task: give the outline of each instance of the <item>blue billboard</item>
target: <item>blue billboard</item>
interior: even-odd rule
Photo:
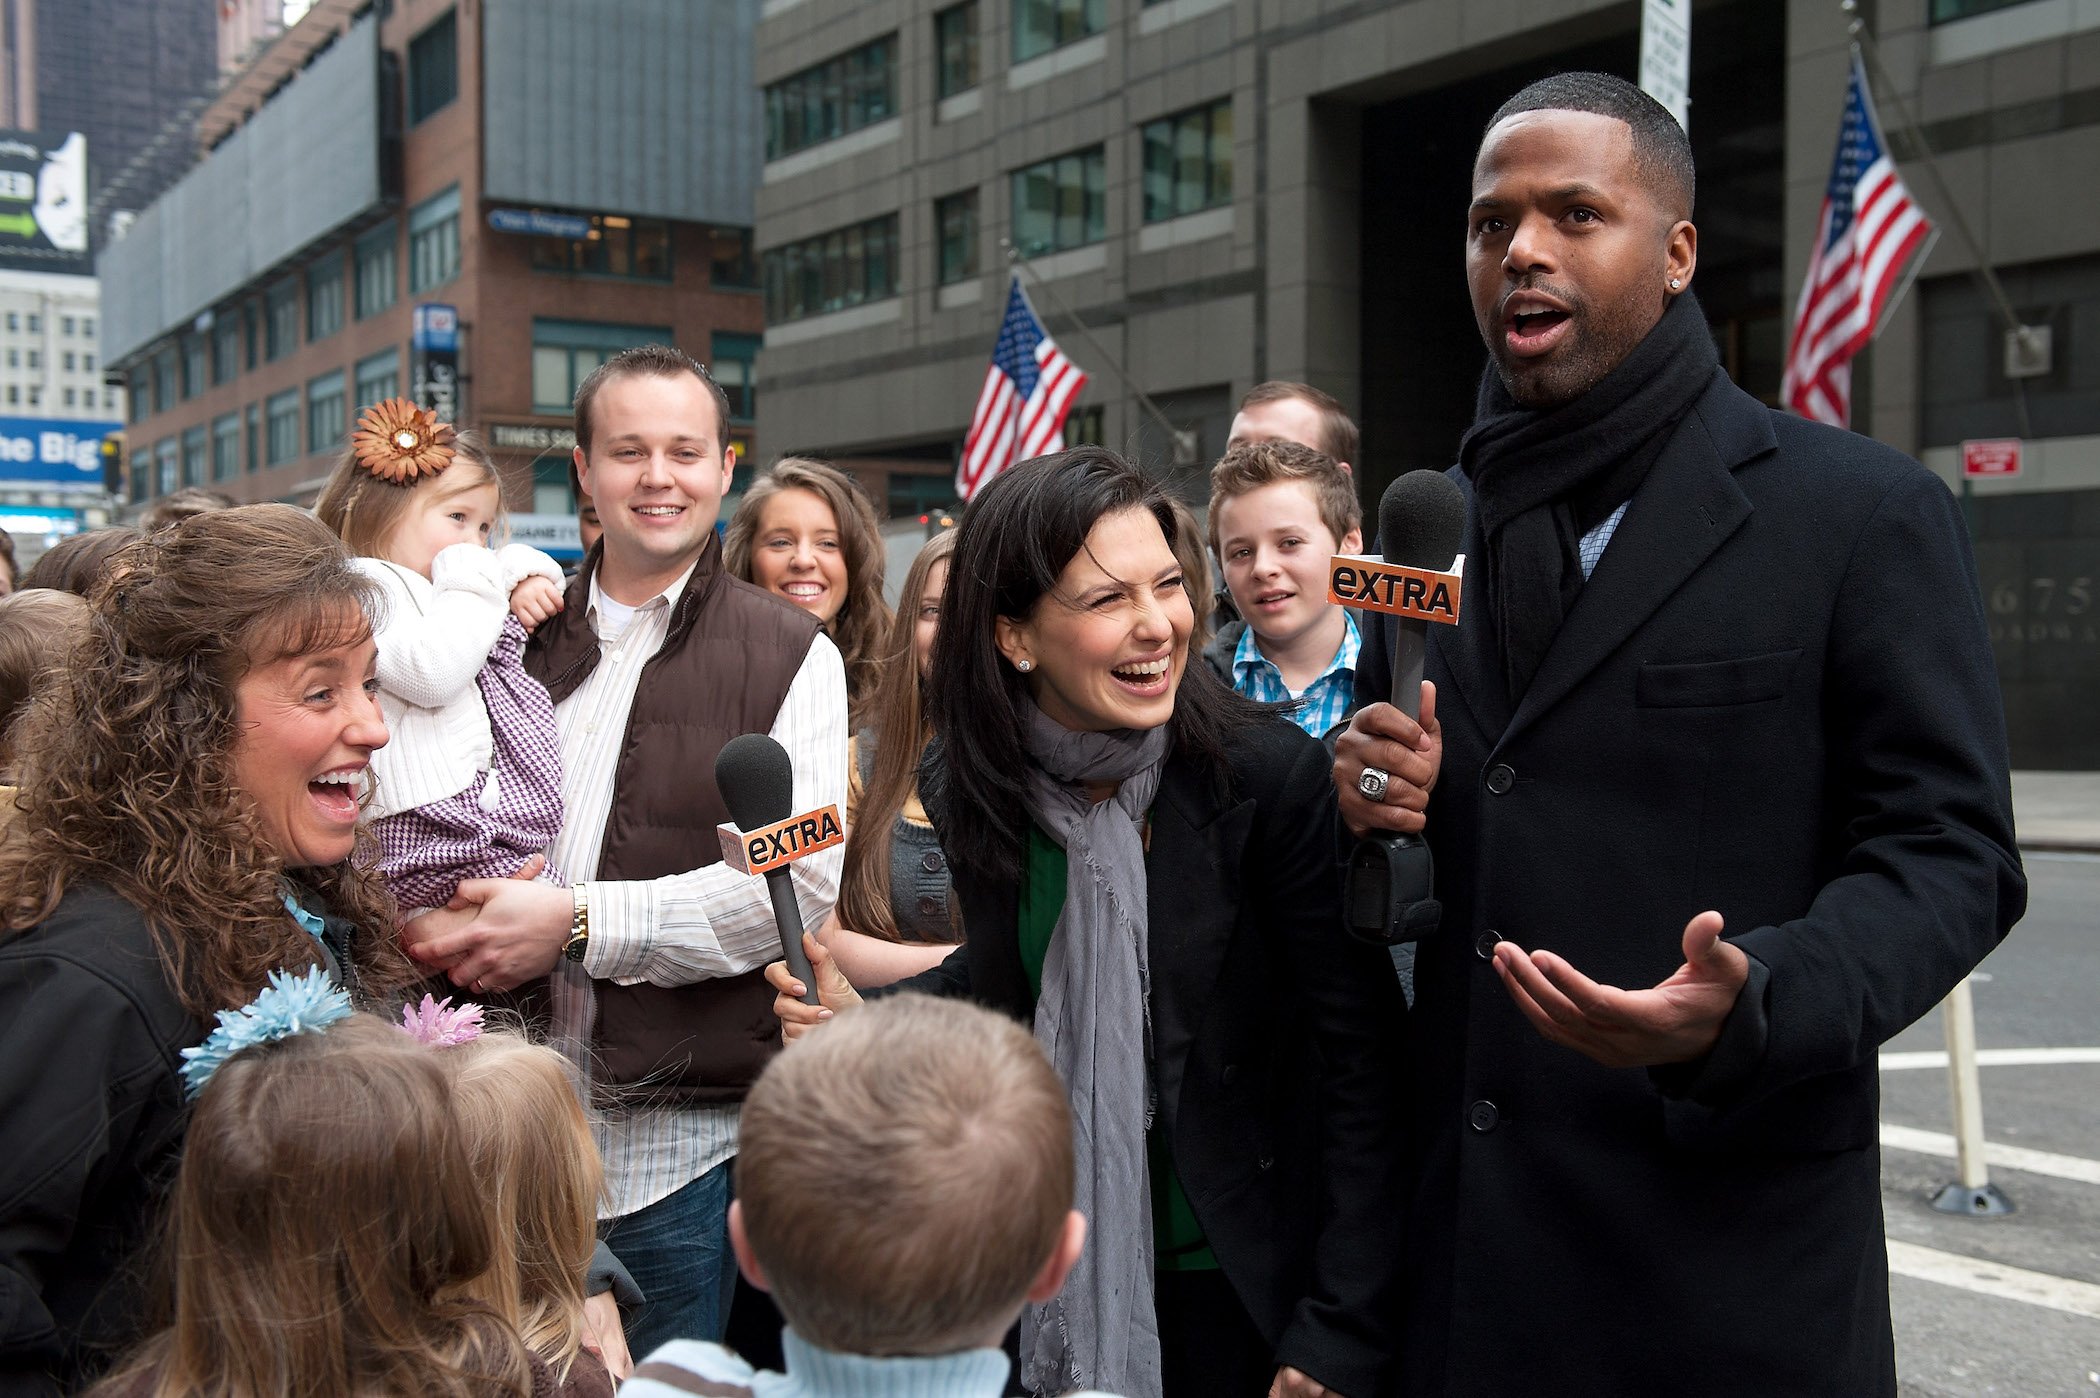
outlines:
[[[33,483],[46,486],[100,490],[104,483],[99,452],[102,439],[121,430],[121,423],[43,418],[0,417],[0,483]]]

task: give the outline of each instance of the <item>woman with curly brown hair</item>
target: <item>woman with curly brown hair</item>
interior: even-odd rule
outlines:
[[[724,534],[724,564],[733,574],[814,614],[843,656],[852,726],[858,728],[878,686],[891,613],[884,601],[885,550],[872,504],[859,486],[836,468],[815,459],[789,456],[774,463],[749,488]]]
[[[250,1002],[272,970],[319,965],[363,1003],[385,1002],[417,976],[391,937],[393,903],[351,856],[361,842],[359,793],[373,752],[387,741],[376,700],[369,581],[353,570],[339,541],[309,515],[284,505],[259,505],[203,515],[123,551],[94,597],[84,639],[62,679],[37,696],[18,728],[20,811],[0,842],[0,1136],[10,1147],[0,1158],[0,1391],[71,1392],[137,1334],[140,1248],[158,1215],[188,1121],[178,1053],[202,1041],[214,1014]]]

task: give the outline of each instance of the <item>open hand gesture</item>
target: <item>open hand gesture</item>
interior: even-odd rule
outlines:
[[[1566,961],[1549,951],[1526,952],[1508,940],[1496,945],[1493,964],[1509,995],[1538,1031],[1550,1041],[1575,1050],[1608,1067],[1647,1067],[1690,1061],[1710,1052],[1748,977],[1748,954],[1722,939],[1723,919],[1716,911],[1697,914],[1685,927],[1682,943],[1684,962],[1673,975],[1652,988],[1628,991],[1594,982]]]

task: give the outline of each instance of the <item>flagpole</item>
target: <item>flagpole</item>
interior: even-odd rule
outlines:
[[[1888,96],[1896,104],[1910,140],[1914,143],[1945,202],[1948,216],[1975,261],[1976,275],[1982,280],[2009,332],[2027,342],[2033,329],[2022,324],[1942,171],[1940,165],[1908,103],[1882,63],[1877,44],[1859,14],[1857,0],[1840,0],[1840,8],[1849,16],[1850,31],[1856,49],[1862,52]]]
[[[1158,406],[1122,369],[1119,362],[1093,335],[1082,319],[1063,302],[1021,254],[1011,240],[1002,237],[998,243],[1016,273],[1025,271],[1032,282],[1051,302],[1055,310],[1070,323],[1124,387],[1168,434],[1178,458],[1184,445],[1189,448],[1191,461],[1187,463],[1176,460],[1175,465],[1194,464],[1192,436],[1175,425]]]
[[[1925,243],[1909,261],[1902,279],[1897,288],[1885,304],[1880,318],[1872,330],[1871,338],[1878,339],[1899,306],[1917,279],[1941,236],[1941,230],[1935,225],[1931,230]]]

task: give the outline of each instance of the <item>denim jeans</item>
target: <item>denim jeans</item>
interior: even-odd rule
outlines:
[[[721,1340],[736,1268],[727,1241],[726,1219],[732,1162],[725,1162],[663,1199],[631,1214],[600,1224],[600,1236],[630,1272],[647,1299],[625,1325],[628,1348],[637,1362],[671,1339]]]

